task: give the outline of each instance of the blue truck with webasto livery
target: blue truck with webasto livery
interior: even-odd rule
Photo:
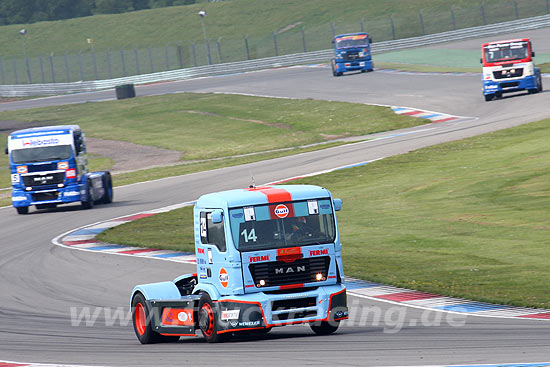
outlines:
[[[15,131],[9,135],[5,153],[9,155],[12,187],[12,203],[19,214],[27,214],[30,206],[34,205],[38,209],[54,208],[60,204],[81,202],[83,208],[88,209],[92,208],[95,203],[110,203],[113,199],[113,193],[111,176],[108,171],[88,172],[85,139],[85,135],[77,125],[62,125],[33,128]]]
[[[341,209],[341,200],[333,199],[329,191],[321,187],[308,185],[285,185],[258,187],[213,193],[201,196],[194,207],[194,233],[197,272],[181,276],[172,281],[139,285],[134,288],[131,296],[132,318],[136,336],[142,344],[177,341],[182,336],[195,336],[199,329],[207,342],[220,342],[237,333],[265,333],[278,326],[307,323],[316,334],[325,335],[337,331],[340,321],[348,318],[340,242],[335,212]]]
[[[343,34],[335,36],[333,40],[334,50],[335,55],[331,63],[333,76],[341,76],[345,72],[354,71],[369,72],[373,71],[374,67],[371,54],[371,46],[372,40],[367,33],[353,33],[349,34]]]

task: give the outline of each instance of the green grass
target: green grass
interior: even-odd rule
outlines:
[[[273,32],[277,32],[278,54],[303,52],[302,32],[303,27],[308,51],[331,48],[332,22],[336,33],[356,32],[361,30],[361,21],[376,42],[393,38],[389,17],[393,16],[396,39],[417,36],[422,32],[419,14],[422,10],[425,34],[453,30],[450,7],[453,6],[457,29],[481,25],[482,19],[478,0],[350,0],[343,6],[336,6],[332,0],[305,1],[301,0],[234,0],[229,1],[145,10],[123,14],[103,15],[50,22],[41,22],[28,25],[12,25],[0,27],[0,45],[3,51],[3,66],[8,83],[16,83],[12,57],[16,57],[19,83],[27,83],[22,41],[18,31],[24,27],[28,32],[25,38],[33,82],[41,82],[40,63],[38,56],[42,56],[46,82],[52,81],[48,56],[52,55],[57,83],[67,81],[64,54],[69,54],[69,81],[81,80],[78,57],[80,53],[83,67],[83,80],[95,79],[92,63],[91,46],[85,40],[93,38],[98,66],[98,78],[109,78],[105,51],[110,50],[111,71],[115,77],[123,75],[120,51],[125,49],[126,75],[138,73],[134,51],[138,50],[140,72],[150,72],[149,57],[146,48],[150,47],[155,71],[180,68],[180,58],[176,46],[181,45],[181,60],[186,68],[195,64],[191,44],[196,43],[196,58],[199,65],[207,64],[206,50],[198,11],[204,9],[208,12],[205,22],[214,62],[226,62],[246,59],[244,37],[248,35],[250,58],[275,56]],[[485,0],[486,21],[491,24],[516,18],[511,0]],[[546,14],[545,0],[523,0],[518,2],[520,18]],[[166,67],[165,45],[170,46],[168,50],[169,67]],[[218,60],[216,40],[220,41],[221,59]]]
[[[481,45],[479,50],[470,50],[443,48],[439,49],[427,48],[418,48],[398,51],[375,55],[374,59],[376,67],[392,68],[410,71],[447,72],[476,72],[481,73],[483,67],[480,63],[481,49]],[[535,60],[543,68],[543,72],[547,72],[550,59],[550,54],[538,53]]]
[[[545,63],[536,65],[540,68],[542,73],[550,73],[550,62]]]
[[[295,148],[273,152],[261,153],[247,156],[227,158],[218,160],[218,159],[209,161],[185,164],[179,164],[173,165],[168,168],[164,167],[159,167],[117,174],[114,175],[113,182],[115,186],[119,186],[152,180],[188,174],[203,171],[210,170],[255,162],[307,152],[318,150],[345,144],[344,142],[331,142],[324,144],[311,146],[306,148]]]
[[[121,14],[102,15],[26,25],[27,33],[25,40],[29,55],[46,55],[51,52],[58,53],[89,50],[91,46],[85,41],[89,38],[93,39],[96,51],[154,45],[162,46],[167,43],[177,43],[183,40],[201,42],[203,38],[200,18],[197,14],[202,8],[209,14],[205,19],[208,35],[213,41],[219,37],[272,36],[272,31],[281,31],[286,27],[299,23],[298,31],[302,25],[308,29],[324,26],[326,35],[331,35],[331,22],[335,23],[337,33],[357,29],[360,25],[360,20],[364,19],[367,30],[372,29],[371,34],[379,41],[390,31],[388,17],[393,13],[397,36],[406,37],[421,31],[418,10],[423,10],[426,33],[452,29],[449,7],[453,4],[458,28],[481,24],[479,2],[472,0],[411,0],[406,2],[397,0],[350,0],[343,6],[334,6],[334,2],[329,0],[302,1],[298,0],[280,0],[276,2],[267,0],[235,0],[228,2],[218,2],[145,10]],[[4,55],[22,55],[22,44],[18,32],[23,25],[0,26],[0,42]],[[485,0],[487,22],[513,19],[515,15],[510,12],[512,4],[504,0]],[[540,15],[545,8],[545,0],[525,0],[519,4],[522,17]],[[330,45],[330,37],[322,41],[327,49]],[[377,22],[384,22],[384,33],[376,33],[383,26]]]
[[[167,213],[163,213],[131,222],[122,225],[105,231],[99,234],[96,238],[105,242],[131,246],[159,248],[194,253],[193,211],[191,207],[185,207]]]
[[[129,142],[184,152],[184,160],[192,160],[214,158],[293,147],[333,140],[338,137],[356,136],[419,125],[425,121],[406,116],[396,116],[390,108],[351,103],[254,97],[235,95],[181,93],[163,96],[143,97],[126,100],[42,108],[0,113],[0,120],[35,121],[50,121],[63,124],[79,124],[88,136]]]
[[[461,141],[443,144],[375,162],[363,167],[353,168],[297,181],[329,187],[334,195],[344,200],[344,209],[338,214],[341,234],[346,275],[434,293],[485,301],[523,306],[550,307],[550,296],[547,291],[550,280],[550,272],[547,261],[550,256],[550,208],[550,149],[547,143],[550,138],[550,119]],[[123,238],[126,244],[156,247],[192,251],[190,208],[184,208],[107,230],[99,237],[108,243]],[[171,231],[157,236],[158,228],[170,226]],[[148,243],[140,242],[149,235]]]
[[[303,101],[231,95],[197,94],[186,94],[137,98],[128,100],[43,108],[0,113],[0,120],[35,121],[49,121],[53,124],[63,123],[80,125],[88,136],[125,141],[183,151],[187,160],[168,169],[163,167],[118,174],[114,177],[115,186],[247,163],[330,147],[344,143],[330,141],[337,137],[354,136],[418,125],[425,122],[420,119],[396,115],[388,108],[346,103],[308,100]],[[89,161],[91,171],[108,169],[114,165],[111,159],[90,154]],[[10,180],[7,155],[0,154],[0,188],[10,187]],[[0,194],[0,206],[11,205],[11,201]],[[206,162],[192,163],[194,159],[225,158]],[[7,135],[0,135],[0,147],[4,148]],[[325,143],[321,145],[305,148],[297,148],[312,143]],[[259,153],[250,156],[229,157],[247,153]],[[288,148],[288,150],[269,152],[270,150]]]

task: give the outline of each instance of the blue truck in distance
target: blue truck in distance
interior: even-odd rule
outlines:
[[[207,342],[222,342],[235,333],[265,333],[278,326],[307,323],[316,334],[325,335],[336,331],[340,322],[348,317],[340,241],[335,213],[342,208],[341,200],[333,199],[329,191],[321,187],[309,185],[276,185],[218,192],[201,196],[194,206],[194,232],[197,273],[183,275],[172,281],[139,285],[134,288],[131,297],[132,317],[135,334],[142,344],[177,341],[180,336],[195,336],[199,329]]]
[[[9,155],[12,187],[12,203],[19,214],[27,214],[30,206],[34,205],[38,209],[53,208],[60,204],[76,202],[81,202],[83,209],[91,209],[95,203],[110,203],[113,199],[113,193],[111,176],[108,171],[94,172],[88,172],[85,139],[85,135],[77,125],[61,125],[33,128],[15,131],[9,135],[5,153]]]
[[[333,58],[331,63],[333,76],[341,76],[345,72],[353,71],[370,72],[374,69],[371,53],[371,46],[372,40],[367,33],[352,33],[350,34],[343,34],[335,36],[333,41],[335,57]]]

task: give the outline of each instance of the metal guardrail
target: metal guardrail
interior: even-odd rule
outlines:
[[[147,74],[138,75],[113,79],[67,83],[30,84],[24,85],[0,85],[0,97],[18,97],[44,95],[54,95],[70,93],[87,92],[113,88],[119,85],[132,83],[138,85],[167,81],[182,80],[208,76],[232,74],[281,67],[320,62],[325,62],[331,59],[333,55],[333,49],[324,50],[236,62],[211,65]],[[505,33],[530,30],[539,28],[550,27],[550,15],[541,16],[494,24],[463,29],[428,35],[396,40],[373,43],[372,50],[373,54],[408,48],[431,45],[439,43],[482,37]]]

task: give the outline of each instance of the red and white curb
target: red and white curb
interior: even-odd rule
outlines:
[[[52,240],[53,244],[63,247],[85,251],[106,253],[127,256],[154,258],[164,260],[188,263],[196,263],[195,255],[192,253],[188,253],[177,251],[148,248],[136,247],[105,243],[95,239],[98,234],[110,228],[139,219],[149,217],[159,213],[166,212],[183,207],[193,205],[194,202],[186,202],[154,210],[146,211],[88,225],[63,233]]]
[[[472,118],[451,115],[437,112],[412,108],[396,106],[391,106],[392,110],[397,114],[402,115],[406,115],[414,117],[421,118],[429,120],[434,123],[438,123],[458,120],[461,119],[470,119]]]
[[[408,115],[414,117],[426,119],[432,121],[430,122],[438,123],[450,121],[467,120],[478,119],[473,117],[458,116],[437,112],[407,107],[399,106],[395,106],[382,104],[368,103],[363,103],[366,105],[388,107],[392,109],[394,113],[402,115]],[[246,93],[234,93],[218,92],[214,92],[214,94],[231,94],[247,96],[270,98],[293,100],[299,99],[299,98],[275,96],[271,95],[256,94]]]

